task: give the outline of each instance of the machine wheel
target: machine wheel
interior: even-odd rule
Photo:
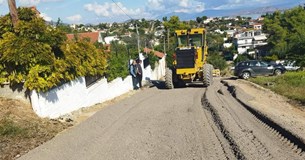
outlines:
[[[171,69],[167,68],[166,67],[165,78],[165,87],[168,89],[173,89],[174,88],[173,79],[173,74]]]
[[[251,76],[250,72],[245,71],[245,72],[242,73],[241,77],[246,80],[250,78]]]
[[[214,68],[213,65],[209,64],[208,64],[210,68],[210,73],[211,79],[210,78],[211,81],[211,85],[213,82],[213,72]]]
[[[203,85],[206,87],[210,86],[212,84],[213,80],[213,75],[212,70],[213,72],[213,66],[209,64],[204,64],[203,69]]]
[[[277,76],[281,75],[282,73],[283,72],[279,69],[277,69],[274,71],[274,75]]]

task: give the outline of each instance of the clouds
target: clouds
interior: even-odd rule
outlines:
[[[58,2],[63,1],[65,0],[42,0],[42,2]]]
[[[40,13],[40,15],[44,20],[49,22],[52,21],[52,18],[45,13]]]
[[[133,9],[129,9],[125,7],[122,3],[118,2],[116,4],[114,3],[109,3],[107,2],[103,4],[101,4],[94,2],[96,3],[93,3],[85,4],[84,7],[87,11],[95,13],[98,16],[102,17],[121,16],[126,14],[130,16],[143,15],[147,14],[148,13],[144,13],[144,11],[139,8]]]
[[[145,9],[151,12],[151,14],[155,15],[156,14],[163,14],[175,12],[178,13],[188,13],[201,12],[205,10],[205,3],[200,0],[179,0],[181,1],[173,0],[148,0],[148,2]]]
[[[253,6],[259,6],[269,4],[271,4],[276,1],[278,2],[282,0],[227,0],[222,4],[220,5],[215,7],[214,9],[230,9],[241,8]]]
[[[205,3],[201,2],[202,1],[190,0],[181,0],[178,5],[174,11],[175,12],[180,13],[178,12],[189,13],[197,13],[201,12],[205,10]]]
[[[19,0],[16,2],[19,2],[18,5],[23,6],[36,6],[41,2],[56,2],[65,1],[63,0]],[[2,1],[0,0],[0,2]],[[2,0],[3,1],[5,0]]]
[[[39,4],[40,2],[40,0],[18,0],[19,4],[19,5],[24,6],[35,6]]]
[[[68,20],[73,23],[80,23],[81,19],[82,21],[82,16],[79,14],[78,14],[71,16],[67,17]]]
[[[150,10],[164,10],[165,9],[165,5],[162,3],[164,3],[163,0],[148,0],[148,4],[147,5]]]
[[[190,0],[180,0],[179,5],[180,7],[184,7],[184,8],[188,7],[190,2],[188,1]]]
[[[195,9],[196,12],[203,12],[205,9],[205,5],[203,2],[202,4],[198,4]]]
[[[183,13],[193,15],[200,14],[206,10],[212,10],[241,9],[255,8],[265,6],[271,6],[281,4],[300,4],[304,3],[304,0],[290,0],[289,2],[286,0],[178,0],[123,0],[114,0],[118,3],[114,3],[110,0],[16,0],[17,7],[22,7],[37,6],[37,9],[41,12],[41,16],[47,21],[59,18],[64,19],[68,22],[80,22],[89,23],[112,22],[121,22],[131,18],[138,19],[144,18],[147,19],[154,19],[158,17],[162,17],[171,15],[175,15],[175,13]],[[7,0],[0,0],[0,15],[4,15],[8,13]],[[126,16],[125,13],[130,16],[131,17]]]
[[[121,19],[123,18],[125,19],[129,19],[128,15],[132,17],[133,18],[152,18],[160,16],[160,15],[169,13],[174,12],[192,13],[196,12],[200,12],[204,11],[206,5],[202,2],[197,0],[182,0],[178,1],[174,0],[148,0],[141,7],[141,5],[136,8],[128,8],[127,6],[120,2],[114,3],[107,2],[101,3],[94,2],[92,3],[88,3],[84,5],[84,9],[89,12],[94,13],[97,17],[104,18],[110,18],[117,17]],[[126,12],[127,15],[125,15]],[[131,6],[133,5],[128,5]]]

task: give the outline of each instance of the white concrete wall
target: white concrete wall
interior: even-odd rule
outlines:
[[[151,80],[159,80],[165,76],[166,61],[164,56],[161,60],[160,59],[157,66],[155,66],[155,68],[151,73]]]
[[[16,86],[17,87],[13,89],[9,86],[8,82],[7,84],[1,84],[0,87],[0,97],[12,99],[15,99],[23,101],[25,103],[29,104],[31,103],[30,100],[29,94],[28,94],[26,89],[24,87],[23,89],[23,84]]]
[[[47,92],[40,92],[32,91],[30,96],[33,109],[37,115],[41,117],[56,118],[74,111],[84,107],[88,107],[98,103],[102,103],[106,101],[114,98],[128,92],[133,89],[131,76],[127,76],[124,80],[122,78],[118,78],[108,83],[106,79],[102,79],[96,83],[86,88],[85,78],[81,77],[73,81],[53,89]],[[161,78],[165,75],[165,58],[162,58],[154,71],[151,70],[150,66],[146,67],[143,71],[143,80],[145,85],[145,80],[157,80]],[[143,57],[139,57],[142,59]]]

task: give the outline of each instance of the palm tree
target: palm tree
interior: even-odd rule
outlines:
[[[18,20],[18,15],[17,11],[16,4],[15,0],[8,0],[8,4],[9,8],[12,21],[14,28],[16,27]]]

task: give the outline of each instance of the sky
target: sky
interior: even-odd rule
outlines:
[[[16,0],[17,7],[21,7],[36,6],[41,13],[41,16],[48,21],[57,21],[59,17],[64,23],[77,24],[85,24],[90,23],[94,24],[110,22],[122,22],[132,18],[133,19],[139,19],[143,18],[148,19],[154,19],[170,13],[199,13],[208,10],[217,10],[236,9],[260,7],[272,6],[290,3],[299,4],[305,3],[305,0],[253,0]],[[7,0],[0,0],[0,15],[8,14],[8,9]]]

